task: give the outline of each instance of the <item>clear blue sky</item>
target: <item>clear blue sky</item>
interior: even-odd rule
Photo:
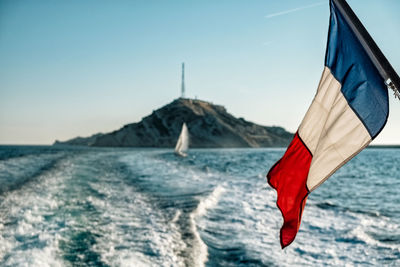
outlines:
[[[180,90],[180,63],[185,61],[187,95],[224,105],[233,115],[264,125],[280,125],[293,132],[297,129],[314,96],[323,68],[329,17],[328,0],[268,0],[170,1],[136,0],[132,1],[76,0],[63,1],[51,0],[0,0],[0,144],[50,144],[56,139],[61,140],[115,130],[128,123],[135,122],[178,97]],[[396,70],[400,73],[400,0],[347,0]],[[376,140],[375,144],[400,144],[400,102],[391,97],[391,113],[387,126]]]

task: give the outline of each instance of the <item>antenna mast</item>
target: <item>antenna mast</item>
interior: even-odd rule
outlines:
[[[184,98],[185,96],[185,91],[184,76],[184,63],[182,63],[182,75],[181,90],[181,98]]]

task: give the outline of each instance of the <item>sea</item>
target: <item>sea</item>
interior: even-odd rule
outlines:
[[[282,216],[276,205],[276,192],[268,185],[265,177],[269,169],[284,153],[285,149],[192,149],[186,158],[176,157],[171,149],[97,148],[38,146],[0,146],[0,266],[374,266],[400,266],[400,149],[366,149],[342,168],[309,196],[298,235],[290,246],[282,250],[279,241],[279,230],[282,224]]]

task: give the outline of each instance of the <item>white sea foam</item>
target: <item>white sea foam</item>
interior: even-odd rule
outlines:
[[[398,225],[390,223],[387,218],[386,220],[382,218],[374,220],[366,217],[362,217],[359,224],[354,229],[350,231],[347,237],[351,238],[355,238],[364,242],[369,245],[386,248],[389,248],[400,252],[400,244],[394,244],[381,242],[378,240],[374,239],[371,235],[367,233],[368,229],[376,231],[376,228],[384,230],[385,234],[389,233],[388,231],[398,230]]]
[[[176,224],[178,220],[181,215],[181,211],[179,210],[177,210],[172,220],[171,219],[171,223]]]
[[[59,206],[55,197],[63,181],[63,175],[56,170],[54,172],[44,173],[32,183],[27,184],[19,190],[7,192],[3,195],[3,199],[0,205],[1,214],[0,221],[2,226],[0,228],[0,261],[3,261],[6,266],[63,266],[62,261],[59,256],[58,241],[60,237],[57,231],[57,226],[52,222],[44,220],[44,216],[52,215]],[[33,245],[29,245],[30,241],[40,246]],[[7,222],[7,226],[3,225]]]
[[[191,229],[193,233],[198,244],[195,253],[194,266],[204,266],[208,259],[208,248],[201,238],[196,225],[196,218],[206,215],[207,210],[212,209],[218,202],[221,195],[225,190],[220,184],[214,189],[210,195],[200,201],[196,209],[190,215]]]
[[[202,216],[208,211],[206,210],[213,208],[217,204],[222,193],[226,192],[225,191],[224,187],[222,185],[218,185],[212,192],[212,193],[205,198],[200,201],[194,213],[193,214],[195,217]]]
[[[121,183],[121,177],[115,176],[111,176],[107,178],[107,187],[100,183],[92,184],[92,187],[105,197],[101,199],[92,196],[86,199],[91,203],[102,213],[100,221],[108,221],[109,223],[96,226],[96,233],[98,234],[97,243],[93,249],[101,255],[102,261],[111,266],[184,266],[184,261],[176,254],[186,246],[182,240],[178,229],[175,224],[179,218],[180,214],[179,210],[168,224],[165,220],[165,217],[151,204],[151,200],[130,186],[127,186]]]

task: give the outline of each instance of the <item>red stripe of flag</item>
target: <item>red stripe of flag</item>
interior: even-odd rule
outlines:
[[[306,184],[312,158],[312,155],[299,136],[297,132],[282,158],[272,167],[267,176],[268,182],[277,192],[277,206],[281,211],[284,221],[283,225],[281,229],[280,238],[282,248],[286,247],[294,240],[300,226],[302,212],[304,208],[309,191]]]

